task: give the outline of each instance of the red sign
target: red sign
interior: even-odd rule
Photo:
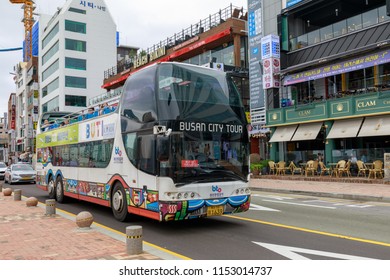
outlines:
[[[199,165],[198,160],[182,160],[181,163],[181,167],[184,168],[192,168],[199,167]]]

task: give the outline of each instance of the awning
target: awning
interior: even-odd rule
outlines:
[[[290,141],[293,135],[296,130],[298,125],[289,125],[291,126],[277,127],[271,138],[269,142],[285,142]]]
[[[390,135],[390,115],[386,115],[384,116],[370,117],[366,117],[363,124],[358,136],[358,137],[373,136],[381,136]]]
[[[300,124],[293,137],[291,140],[292,141],[309,140],[317,139],[316,138],[320,130],[323,123],[321,122],[316,122],[318,123]]]
[[[357,135],[362,122],[363,118],[354,118],[352,119],[336,120],[327,136],[328,139],[343,138],[349,138],[356,137]]]

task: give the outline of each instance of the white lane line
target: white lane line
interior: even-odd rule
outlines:
[[[292,205],[302,206],[309,207],[319,208],[332,209],[338,209],[335,207],[321,206],[317,205],[303,204],[299,203],[287,202],[283,201],[267,200],[264,199],[263,201],[277,203],[287,204]]]

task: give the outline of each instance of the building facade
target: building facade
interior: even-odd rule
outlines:
[[[359,159],[366,161],[383,160],[383,154],[390,151],[389,135],[390,129],[390,18],[387,14],[385,0],[375,0],[363,1],[345,0],[339,1],[311,0],[291,1],[287,0],[278,20],[278,32],[281,39],[281,87],[278,93],[270,98],[267,114],[267,126],[271,128],[270,150],[272,159],[298,162],[323,157],[326,163],[333,163],[343,159]]]
[[[89,98],[102,93],[101,84],[103,77],[104,71],[116,63],[116,26],[106,5],[103,0],[85,1],[73,0],[66,2],[64,6],[57,11],[45,25],[41,24],[39,57],[40,107],[40,113],[51,111],[67,111],[71,112],[78,111],[87,106]]]
[[[247,39],[246,29],[247,13],[243,8],[234,7],[231,5],[204,19],[196,22],[194,24],[142,51],[138,51],[135,56],[131,56],[116,65],[111,65],[105,72],[103,86],[110,94],[119,91],[129,75],[150,64],[165,61],[176,61],[216,68],[230,73],[234,78],[243,98],[243,102],[247,112],[249,113],[249,95],[248,72]]]

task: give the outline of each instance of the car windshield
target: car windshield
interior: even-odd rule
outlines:
[[[0,168],[2,168],[6,167],[6,164],[2,162],[0,164]]]
[[[20,165],[14,165],[12,168],[13,171],[32,171],[33,169],[30,165],[22,164]]]

